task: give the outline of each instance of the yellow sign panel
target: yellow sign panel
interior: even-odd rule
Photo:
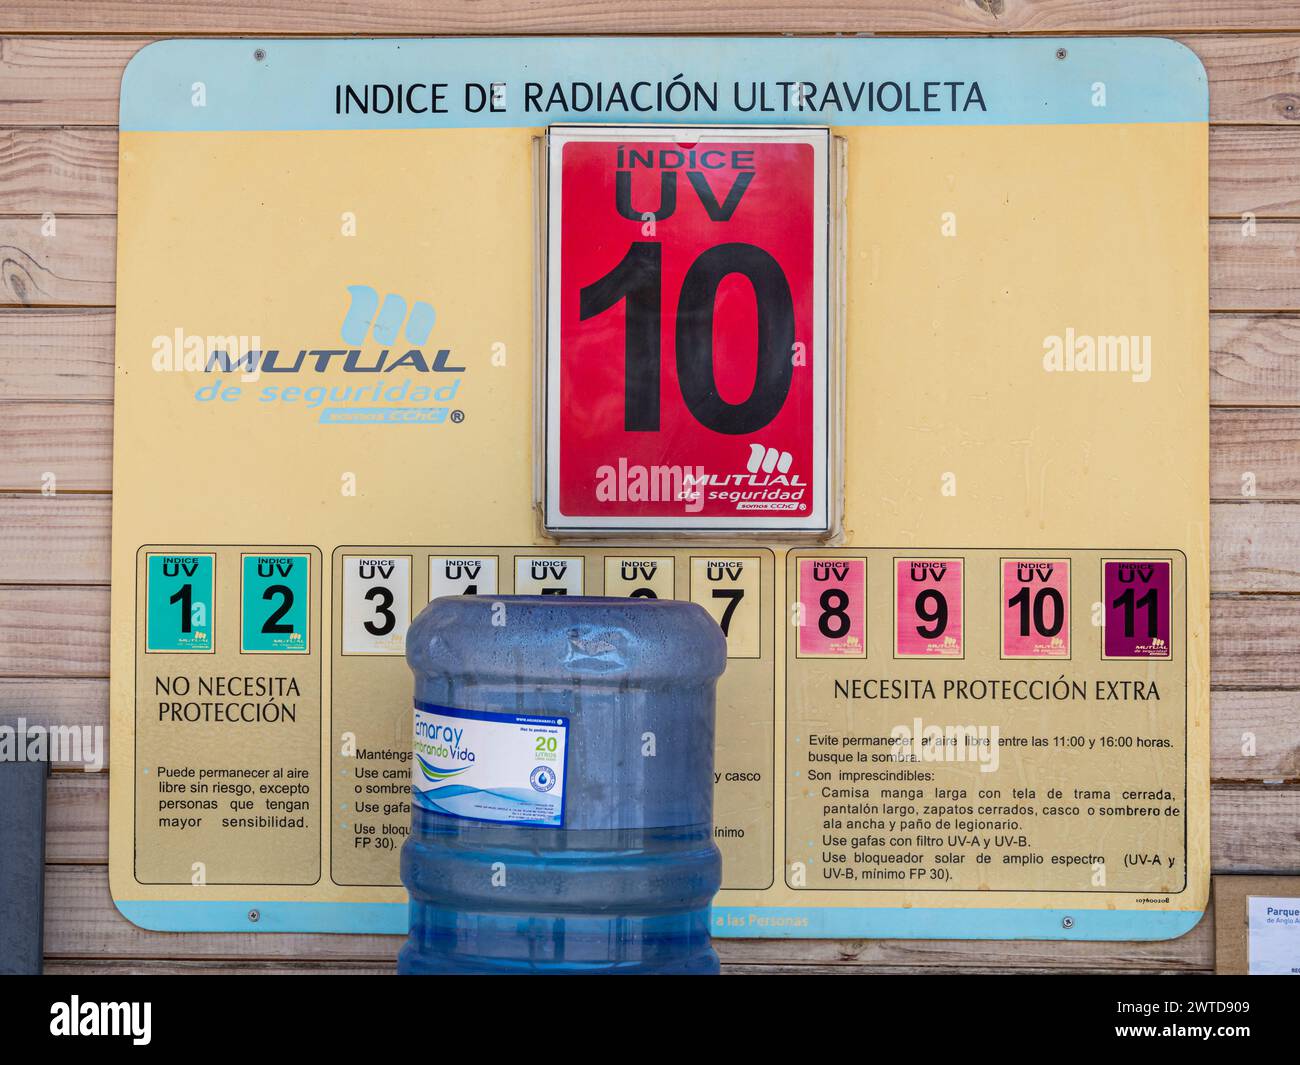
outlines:
[[[1054,41],[761,40],[173,41],[147,47],[123,80],[115,438],[110,875],[115,902],[134,922],[162,929],[404,931],[406,907],[396,857],[409,826],[410,676],[401,653],[407,626],[429,598],[450,594],[652,595],[700,602],[727,631],[729,659],[718,693],[715,828],[725,874],[713,917],[715,935],[1162,938],[1190,929],[1205,906],[1208,877],[1207,135],[1204,72],[1181,45],[1117,39]],[[674,539],[610,530],[608,541],[551,540],[538,509],[545,272],[539,142],[551,124],[812,126],[829,132],[828,336],[803,352],[825,360],[828,477],[842,521],[838,537],[738,539],[687,528]],[[798,474],[789,447],[744,447],[728,479]],[[735,338],[759,306],[735,278],[718,281]],[[650,218],[645,237],[669,245],[672,225]],[[691,472],[681,504],[712,481]],[[817,83],[789,82],[789,71],[818,71]],[[688,286],[665,270],[666,299]],[[627,250],[611,236],[605,271]],[[624,332],[608,340],[621,367]],[[618,387],[591,401],[623,404]]]

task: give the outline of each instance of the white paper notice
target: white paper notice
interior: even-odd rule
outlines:
[[[1248,897],[1248,974],[1253,975],[1300,975],[1300,898],[1253,897]]]

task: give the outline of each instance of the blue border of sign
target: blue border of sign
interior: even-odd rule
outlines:
[[[1160,38],[865,39],[861,38],[646,38],[507,38],[308,40],[261,39],[171,40],[150,43],[132,57],[123,75],[120,112],[121,131],[275,131],[538,127],[571,122],[751,124],[770,123],[846,126],[1037,125],[1208,122],[1207,74],[1194,52],[1175,40]],[[425,86],[415,96],[431,107],[434,85],[444,85],[444,109],[436,113],[336,114],[337,85]],[[953,84],[979,83],[986,108],[926,107],[926,85],[934,86],[934,104],[953,99]],[[627,107],[579,108],[580,86],[624,89]],[[495,111],[468,105],[466,85],[504,84],[504,100]],[[826,85],[869,85],[852,110],[844,91],[840,109],[820,109]],[[783,86],[805,81],[820,87],[806,107],[789,106]],[[528,105],[527,82],[542,86],[535,104],[551,100],[550,86],[567,87],[562,104],[544,108]],[[754,84],[766,86],[768,111],[744,107]],[[902,104],[883,110],[900,96],[889,85],[912,89],[912,110]],[[688,107],[644,110],[661,99],[688,103]],[[717,86],[709,107],[707,87]]]
[[[1203,911],[1147,911],[984,908],[843,908],[714,906],[710,918],[714,938],[846,938],[1000,940],[1149,941],[1172,939],[1187,933],[1202,919]],[[405,903],[114,900],[119,911],[134,924],[148,930],[183,932],[237,931],[258,932],[338,932],[403,935],[408,931],[408,909]]]

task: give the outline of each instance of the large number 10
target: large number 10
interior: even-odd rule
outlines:
[[[791,386],[795,337],[793,302],[789,284],[779,264],[767,251],[747,243],[724,243],[703,252],[687,271],[678,300],[675,337],[677,376],[683,399],[696,421],[716,432],[734,435],[752,433],[765,427],[781,411]],[[632,242],[626,255],[607,275],[580,290],[580,316],[585,322],[625,300],[625,431],[633,432],[658,431],[660,424],[662,245],[654,242]],[[757,311],[758,337],[755,382],[750,394],[742,403],[732,404],[721,397],[717,386],[713,347],[715,305],[719,285],[730,274],[742,274],[752,284]]]
[[[1030,634],[1031,609],[1034,628],[1041,637],[1054,637],[1062,630],[1065,619],[1064,603],[1061,592],[1051,587],[1041,588],[1032,597],[1032,608],[1030,588],[1026,586],[1006,601],[1008,607],[1019,608],[1020,620],[1019,625],[1020,635],[1027,638]],[[1052,606],[1052,622],[1047,621],[1047,604]]]

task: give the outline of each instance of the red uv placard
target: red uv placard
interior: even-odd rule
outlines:
[[[816,256],[824,256],[825,220],[819,218],[817,147],[808,141],[710,140],[691,144],[635,139],[574,141],[562,145],[558,229],[558,319],[558,410],[551,410],[552,430],[558,421],[558,507],[563,519],[661,519],[663,525],[690,525],[696,518],[725,519],[737,526],[809,523],[824,504],[816,441],[825,430],[824,376],[815,372],[821,353],[814,332],[815,315],[825,313]]]

